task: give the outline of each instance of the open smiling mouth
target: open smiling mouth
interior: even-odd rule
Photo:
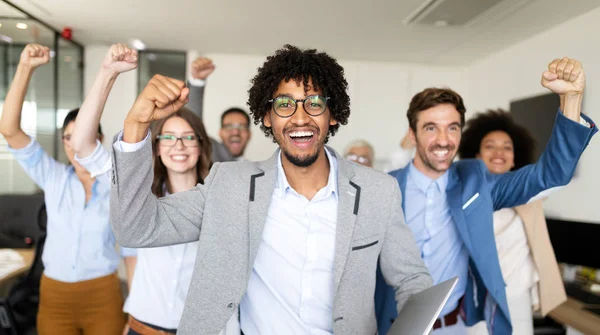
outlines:
[[[293,131],[288,133],[289,136],[292,142],[295,146],[302,147],[307,147],[313,143],[315,138],[315,132],[313,131],[308,130],[306,131]]]
[[[189,155],[172,155],[170,156],[171,160],[172,160],[176,162],[181,162],[187,160],[187,157],[188,159]]]

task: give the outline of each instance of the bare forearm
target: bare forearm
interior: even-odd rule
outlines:
[[[103,111],[109,94],[118,75],[117,72],[101,69],[98,74],[94,83],[89,93],[85,99],[81,107],[77,117],[75,128],[73,132],[72,139],[73,148],[79,157],[87,157],[92,153],[96,147],[96,140],[101,116]]]
[[[131,290],[131,285],[133,278],[137,261],[137,257],[135,256],[129,256],[131,257],[126,257],[124,258],[124,262],[126,270],[127,281],[129,290]]]
[[[576,122],[579,122],[580,118],[582,102],[583,94],[579,93],[580,94],[566,94],[560,96],[560,102],[561,106],[560,107],[564,115],[568,118]]]
[[[11,147],[18,148],[26,146],[29,141],[29,139],[21,128],[21,116],[24,101],[31,77],[33,73],[33,68],[19,64],[9,90],[6,97],[0,122],[0,132],[6,139]]]
[[[148,131],[150,125],[146,123],[142,123],[126,119],[124,125],[123,137],[123,141],[127,143],[139,143],[145,138]]]

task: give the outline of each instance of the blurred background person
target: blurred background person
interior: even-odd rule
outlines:
[[[371,144],[365,140],[360,139],[354,141],[347,145],[344,151],[344,157],[349,160],[356,162],[359,164],[369,167],[373,167],[374,159],[374,150]]]
[[[493,212],[494,233],[501,269],[506,285],[507,300],[514,334],[525,335],[534,333],[533,324],[533,311],[538,310],[543,317],[566,300],[566,294],[549,236],[544,214],[542,200],[536,200],[545,197],[549,192],[544,192],[524,205],[513,208],[506,208]],[[492,174],[502,174],[535,162],[535,140],[527,129],[515,123],[510,113],[502,110],[495,110],[477,115],[466,123],[458,153],[461,159],[472,158],[481,159]],[[485,324],[480,323],[469,329],[469,335],[489,334]]]

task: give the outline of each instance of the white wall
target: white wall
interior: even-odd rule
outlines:
[[[552,59],[567,56],[579,59],[583,62],[588,78],[584,108],[587,114],[600,121],[600,96],[595,94],[600,86],[600,63],[596,58],[600,51],[600,45],[589,36],[591,31],[600,30],[600,8],[506,49],[488,58],[464,68],[436,67],[413,64],[353,61],[339,61],[345,67],[351,99],[352,112],[349,123],[329,143],[340,152],[348,142],[357,138],[367,139],[374,144],[379,167],[384,165],[389,154],[396,146],[408,127],[405,113],[409,100],[415,93],[428,86],[449,86],[463,95],[470,115],[488,108],[508,108],[511,100],[547,92],[540,84],[541,73]],[[210,135],[217,137],[221,112],[232,105],[246,108],[247,91],[257,68],[264,62],[264,57],[243,55],[206,54],[215,61],[217,69],[209,79],[205,99],[205,124]],[[567,188],[549,198],[546,202],[547,213],[565,219],[600,222],[597,198],[600,181],[594,174],[600,164],[600,144],[594,139],[581,159],[577,176]],[[111,136],[122,128],[124,117],[135,99],[137,74],[133,72],[123,75],[119,78],[108,101],[102,123],[107,135]],[[256,126],[246,156],[253,161],[269,157],[275,148],[270,139],[265,138]],[[86,66],[85,77],[86,93],[89,88],[108,46],[87,46],[85,56]],[[191,50],[188,55],[189,63],[199,54]]]
[[[385,164],[392,150],[395,149],[408,127],[405,114],[408,103],[413,94],[429,86],[450,86],[459,91],[466,87],[461,69],[425,66],[413,64],[354,61],[339,61],[345,68],[351,100],[351,117],[348,125],[341,128],[337,135],[331,139],[330,145],[341,152],[348,142],[360,137],[373,143],[380,167]],[[216,70],[208,79],[205,93],[204,120],[209,135],[218,138],[221,112],[229,107],[238,106],[247,110],[246,101],[251,79],[265,60],[265,56],[259,56],[224,54],[205,54],[216,63]],[[133,71],[119,77],[108,100],[102,120],[102,125],[107,136],[111,136],[122,128],[124,118],[135,99],[136,92],[137,73]],[[252,137],[245,156],[252,160],[266,159],[272,154],[276,147],[272,140],[264,136],[259,127],[255,126],[252,130]],[[86,67],[85,76],[85,92],[89,91],[108,46],[87,46],[85,54]],[[188,54],[188,63],[200,54],[192,50]]]
[[[600,120],[600,63],[598,59],[600,45],[594,31],[600,31],[600,8],[599,8],[504,50],[466,69],[465,78],[468,86],[463,95],[470,113],[498,107],[508,109],[509,101],[549,92],[540,85],[541,75],[549,62],[556,58],[566,56],[581,60],[587,76],[587,84],[584,101],[584,112],[597,121]],[[566,188],[548,199],[545,204],[547,213],[558,218],[600,223],[600,211],[598,198],[600,187],[600,180],[596,175],[600,164],[600,141],[595,137],[579,162],[578,174]]]

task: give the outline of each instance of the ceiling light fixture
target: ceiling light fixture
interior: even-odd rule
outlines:
[[[0,27],[1,29],[2,25],[0,22]]]
[[[8,36],[0,34],[0,40],[5,41],[3,42],[11,43],[13,42],[12,38],[11,38]]]
[[[134,48],[138,50],[142,50],[146,49],[146,44],[144,43],[139,39],[133,39],[132,41],[131,39],[130,45]]]
[[[24,23],[20,22],[16,24],[16,28],[20,29],[24,29],[23,30],[28,28],[28,25]]]

